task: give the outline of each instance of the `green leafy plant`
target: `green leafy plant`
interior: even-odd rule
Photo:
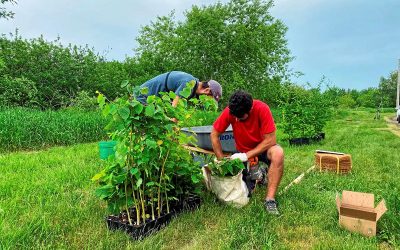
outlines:
[[[196,192],[196,185],[202,178],[199,165],[194,163],[190,154],[182,145],[194,141],[194,137],[183,134],[180,130],[184,120],[190,118],[198,105],[211,108],[216,108],[211,97],[189,100],[181,98],[176,108],[171,106],[171,100],[175,98],[175,92],[164,93],[160,96],[148,96],[146,106],[135,99],[131,94],[140,92],[146,95],[147,89],[132,88],[126,81],[122,86],[128,90],[126,94],[110,103],[103,94],[98,93],[98,101],[103,114],[111,120],[106,127],[112,140],[117,141],[115,156],[109,161],[107,166],[99,173],[92,178],[101,185],[96,191],[97,196],[107,201],[110,211],[114,213],[126,211],[129,223],[133,221],[130,211],[130,207],[134,207],[135,215],[134,225],[139,225],[144,222],[150,217],[154,219],[164,213],[170,213],[170,203],[179,199],[192,192]],[[188,98],[194,85],[192,81],[180,94],[184,97]],[[172,122],[170,118],[177,118],[177,123]]]
[[[301,138],[312,138],[317,136],[322,132],[325,125],[331,116],[331,104],[330,100],[325,98],[321,93],[319,87],[310,89],[308,90],[302,87],[295,85],[287,85],[285,89],[284,97],[280,106],[282,110],[282,121],[279,126],[283,128],[285,134],[288,139]]]
[[[227,176],[234,176],[238,174],[243,168],[244,170],[244,164],[238,159],[233,160],[227,159],[223,159],[223,160],[216,162],[210,161],[212,162],[207,165],[210,169],[212,174],[215,175],[222,177]]]
[[[87,91],[83,90],[83,91],[78,92],[75,98],[72,99],[70,104],[69,106],[76,109],[85,111],[96,110],[98,106],[97,107],[97,102],[95,97],[91,96]]]

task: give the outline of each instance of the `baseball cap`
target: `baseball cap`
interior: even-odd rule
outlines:
[[[208,84],[212,93],[214,99],[218,102],[222,96],[222,88],[220,84],[216,81],[214,80],[210,80],[209,79]]]

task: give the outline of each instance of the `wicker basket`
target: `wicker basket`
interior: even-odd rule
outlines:
[[[341,155],[332,154],[320,153],[315,153],[315,164],[320,171],[330,171],[335,172],[338,174],[345,174],[351,171],[352,165],[351,155],[347,154]]]

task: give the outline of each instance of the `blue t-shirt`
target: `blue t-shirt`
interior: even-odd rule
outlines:
[[[197,87],[199,79],[198,79],[187,73],[180,71],[172,71],[168,74],[168,72],[157,76],[147,81],[140,86],[142,88],[148,87],[148,95],[140,95],[136,97],[138,101],[143,102],[141,103],[146,103],[147,97],[153,95],[159,96],[161,92],[166,92],[173,91],[177,95],[181,97],[180,93],[186,86],[189,82],[193,80],[196,82],[189,97],[189,99],[194,97]],[[167,75],[169,76],[167,80]]]

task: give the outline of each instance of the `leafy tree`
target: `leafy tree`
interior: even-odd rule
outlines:
[[[337,107],[339,104],[339,99],[340,97],[345,95],[346,93],[344,89],[339,88],[335,86],[328,86],[328,87],[323,94],[324,95],[326,99],[330,100],[330,101],[334,107]]]
[[[358,99],[355,101],[357,102],[359,106],[375,108],[378,107],[380,101],[380,97],[379,90],[371,87],[365,90],[361,90]]]
[[[338,100],[340,108],[341,107],[349,108],[353,108],[357,106],[357,104],[355,100],[353,98],[351,94],[346,94],[342,96]]]
[[[312,138],[318,136],[323,130],[326,123],[330,118],[332,113],[331,108],[332,107],[331,100],[327,98],[321,93],[320,86],[316,87],[317,88],[306,89],[300,86],[292,84],[287,84],[285,86],[280,106],[282,110],[282,122],[277,125],[281,126],[284,131],[285,135],[288,139],[301,138]]]
[[[379,84],[379,89],[382,100],[382,105],[385,107],[395,107],[397,95],[396,96],[397,86],[397,81],[398,75],[397,71],[392,71],[387,78],[383,77],[381,77]]]
[[[203,80],[213,78],[222,83],[226,94],[238,88],[243,88],[249,91],[256,98],[268,99],[270,91],[266,91],[268,84],[279,83],[288,77],[287,64],[291,59],[285,36],[287,28],[282,22],[273,18],[269,11],[272,6],[272,1],[250,0],[232,0],[226,4],[218,3],[212,5],[199,7],[195,6],[186,13],[186,19],[182,22],[175,22],[173,13],[165,17],[160,17],[154,22],[143,28],[138,39],[139,45],[136,56],[141,65],[145,67],[146,72],[156,73],[176,69],[187,71]]]
[[[0,71],[3,76],[7,76],[7,79],[3,77],[2,82],[4,86],[9,84],[13,79],[24,79],[24,81],[18,80],[18,86],[22,88],[21,84],[29,82],[29,86],[23,89],[32,88],[37,90],[37,94],[35,97],[35,107],[39,107],[43,109],[50,108],[56,109],[70,105],[70,102],[77,96],[80,91],[85,91],[92,97],[97,90],[107,93],[110,98],[114,98],[119,95],[119,86],[122,81],[129,78],[125,64],[120,62],[115,61],[107,62],[92,49],[87,46],[81,47],[71,45],[67,46],[62,45],[59,38],[50,42],[41,37],[29,40],[23,39],[17,32],[9,37],[4,35],[0,37]],[[29,105],[33,102],[24,102],[24,105]]]
[[[3,18],[7,19],[11,19],[13,18],[15,13],[11,12],[13,11],[8,11],[5,7],[0,7],[0,19]],[[8,3],[15,4],[18,2],[14,0],[0,0],[0,4],[3,6],[8,2]]]

